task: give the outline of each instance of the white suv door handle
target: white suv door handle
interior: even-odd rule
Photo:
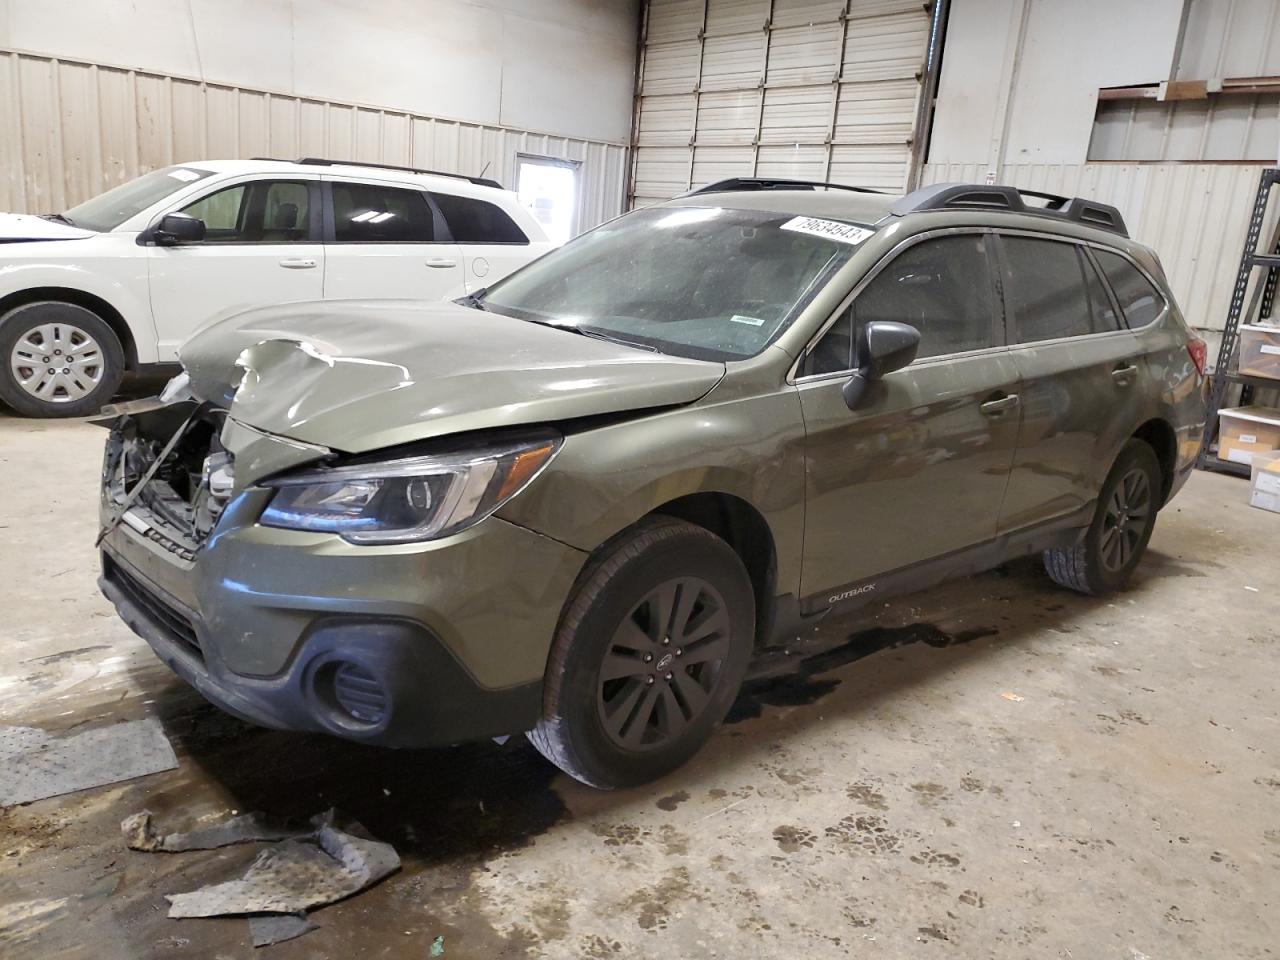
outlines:
[[[433,268],[451,268],[457,265],[456,260],[448,258],[433,258],[425,261],[426,266]]]
[[[309,269],[317,266],[317,260],[312,258],[286,258],[279,261],[279,266],[289,269]]]

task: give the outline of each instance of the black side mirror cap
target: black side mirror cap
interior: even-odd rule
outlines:
[[[161,218],[152,231],[152,238],[158,245],[173,245],[202,242],[205,238],[207,228],[203,220],[181,213],[170,213]]]
[[[850,409],[855,409],[871,383],[911,363],[915,358],[919,348],[920,334],[916,328],[904,323],[888,321],[871,321],[860,328],[856,347],[859,366],[853,377],[842,388],[843,398]]]

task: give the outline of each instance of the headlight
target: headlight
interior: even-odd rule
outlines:
[[[456,533],[483,520],[532,481],[560,448],[561,437],[546,436],[510,443],[464,448],[444,454],[307,470],[266,482],[277,491],[259,522],[273,527],[334,533],[353,543],[378,544],[431,540]]]

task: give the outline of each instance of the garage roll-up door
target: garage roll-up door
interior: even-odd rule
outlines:
[[[919,106],[930,38],[932,5],[915,0],[651,0],[647,8],[633,145],[630,205],[641,206],[672,196],[709,181],[734,176],[790,177],[855,184],[901,192],[906,186],[912,160],[912,135]]]

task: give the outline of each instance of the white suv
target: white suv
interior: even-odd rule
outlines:
[[[323,299],[376,298],[440,299],[474,293],[553,247],[530,212],[492,180],[367,164],[359,165],[307,158],[296,162],[269,160],[192,162],[148,173],[62,213],[42,217],[0,214],[0,398],[22,415],[76,416],[94,412],[112,396],[125,372],[175,360],[178,346],[205,322],[260,304]]]

